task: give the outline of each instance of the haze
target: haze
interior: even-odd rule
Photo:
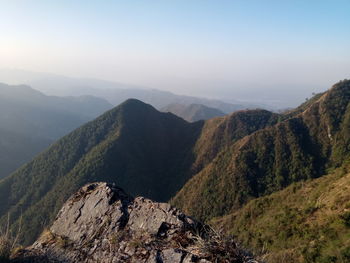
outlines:
[[[241,100],[261,102],[275,105],[279,107],[296,106],[313,92],[324,91],[337,81],[350,77],[350,19],[348,13],[350,6],[350,1],[172,1],[26,1],[1,1],[0,16],[0,68],[12,68],[40,72],[50,72],[74,77],[95,78],[144,86],[182,94],[230,100]]]

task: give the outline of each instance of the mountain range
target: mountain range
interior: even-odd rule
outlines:
[[[167,106],[160,109],[160,111],[165,112],[170,112],[190,122],[193,122],[201,120],[205,120],[226,115],[226,114],[222,112],[222,111],[215,108],[208,107],[201,104],[191,104],[187,105],[181,104],[171,104]]]
[[[289,255],[298,255],[284,262],[340,262],[348,256],[349,239],[348,214],[350,196],[348,190],[334,191],[323,178],[333,178],[327,181],[335,187],[347,188],[346,171],[337,175],[334,169],[343,169],[349,159],[350,127],[350,81],[345,80],[336,84],[329,90],[307,101],[299,107],[282,114],[278,114],[265,110],[241,110],[226,116],[190,123],[170,113],[161,113],[151,106],[135,99],[131,99],[70,133],[11,175],[0,181],[0,223],[4,223],[10,213],[14,230],[22,222],[22,241],[26,244],[31,243],[40,233],[45,226],[53,221],[58,211],[71,194],[87,183],[97,181],[116,183],[134,196],[142,195],[157,201],[171,200],[172,204],[198,219],[225,228],[238,236],[246,245],[269,255],[270,262],[278,262]],[[320,232],[312,231],[312,224],[305,225],[310,232],[305,233],[300,230],[288,227],[293,219],[309,221],[317,215],[317,205],[298,210],[288,209],[290,204],[301,204],[304,191],[310,191],[304,199],[317,200],[326,207],[332,204],[336,207],[319,211],[327,211],[329,218],[321,217],[320,221],[337,217],[342,227],[322,236]],[[270,240],[268,229],[271,224],[277,224],[278,243]],[[295,240],[298,238],[311,241],[302,248],[290,242],[291,238]],[[331,243],[314,245],[317,239],[331,238]],[[287,253],[288,245],[292,249],[305,249],[294,254]],[[261,216],[259,223],[251,220],[255,210],[260,211],[254,218]],[[320,199],[320,189],[328,189]],[[331,201],[323,204],[321,200],[328,200],[335,196]],[[279,222],[279,212],[285,220]],[[343,235],[337,235],[339,229]],[[321,177],[329,172],[329,176]],[[259,210],[263,206],[267,210]],[[254,224],[262,227],[257,229]],[[267,220],[271,216],[276,218]],[[335,249],[336,244],[340,250]]]
[[[38,153],[46,148],[57,139],[61,137],[90,120],[96,117],[112,107],[108,102],[102,99],[91,96],[71,97],[65,97],[47,96],[25,85],[13,86],[0,83],[0,179],[12,172],[21,165],[30,160]]]
[[[158,109],[166,107],[170,104],[182,104],[186,105],[195,104],[199,104],[218,109],[227,114],[241,109],[252,108],[256,108],[275,109],[267,105],[236,101],[232,101],[228,102],[220,100],[181,95],[179,95],[169,92],[140,86],[121,83],[97,79],[87,78],[75,78],[46,73],[31,72],[22,70],[10,69],[0,69],[0,82],[12,84],[21,84],[25,83],[42,92],[49,95],[62,96],[77,96],[90,95],[104,99],[115,106],[120,104],[130,98],[135,98],[151,105]]]

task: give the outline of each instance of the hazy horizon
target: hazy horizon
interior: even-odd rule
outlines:
[[[279,105],[294,106],[313,93],[326,90],[333,84],[341,79],[350,78],[350,37],[347,33],[350,23],[347,12],[350,7],[349,1],[178,1],[174,2],[158,1],[122,1],[104,2],[82,1],[14,1],[2,1],[1,16],[0,68],[14,68],[37,72],[48,72],[71,77],[100,79],[131,84],[168,91],[179,94],[224,99],[228,101],[235,99],[266,102],[273,102]]]

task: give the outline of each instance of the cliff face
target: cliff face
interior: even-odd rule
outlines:
[[[142,197],[133,198],[126,194],[121,189],[106,183],[93,183],[83,187],[64,204],[51,228],[43,233],[40,237],[32,246],[18,252],[13,258],[13,262],[147,262],[170,262],[174,263],[197,262],[256,262],[242,250],[238,248],[234,242],[228,239],[224,240],[206,226],[185,215],[178,210],[165,203],[157,203]]]

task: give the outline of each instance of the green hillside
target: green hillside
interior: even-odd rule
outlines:
[[[349,155],[349,141],[350,109],[349,105],[350,97],[350,81],[343,81],[338,83],[330,90],[306,106],[304,111],[290,117],[281,116],[281,121],[273,126],[262,129],[231,144],[223,150],[202,170],[189,181],[173,199],[172,203],[187,213],[203,220],[209,220],[214,217],[228,214],[233,210],[239,208],[251,199],[266,195],[284,188],[294,182],[320,177],[324,173],[326,168],[339,166]]]
[[[24,241],[28,243],[40,233],[44,225],[52,221],[62,204],[70,195],[87,182],[100,181],[115,182],[132,194],[147,196],[157,200],[167,200],[184,184],[187,179],[189,167],[192,159],[191,148],[194,144],[200,130],[202,123],[190,124],[171,114],[160,113],[150,106],[135,100],[128,101],[91,122],[81,127],[59,141],[32,161],[8,177],[0,181],[0,213],[4,221],[8,212],[14,220],[23,215],[23,233],[25,233]]]
[[[23,214],[23,228],[24,242],[29,243],[40,233],[44,226],[51,222],[65,200],[80,187],[88,182],[99,181],[105,181],[115,183],[134,195],[142,195],[158,201],[165,201],[170,199],[187,181],[195,172],[216,156],[217,152],[226,145],[219,140],[234,141],[247,135],[276,121],[277,115],[266,111],[238,112],[226,117],[212,120],[207,123],[202,122],[189,123],[172,114],[159,112],[151,106],[136,100],[129,100],[124,103],[71,133],[60,140],[39,156],[7,178],[0,182],[0,213],[2,222],[6,221],[6,216],[9,212],[14,222]]]
[[[193,150],[196,157],[193,167],[193,172],[196,173],[200,171],[213,161],[218,154],[229,149],[230,145],[247,136],[261,129],[272,126],[278,122],[280,118],[280,115],[264,110],[241,110],[243,111],[238,111],[224,117],[210,119],[205,122],[200,135]]]
[[[340,168],[326,176],[304,182],[295,183],[283,190],[251,201],[242,208],[226,216],[212,220],[212,224],[218,228],[232,234],[246,247],[253,249],[255,253],[261,254],[263,259],[271,263],[292,263],[317,262],[322,263],[337,262],[341,263],[350,262],[350,171],[348,163],[344,168]]]
[[[158,201],[166,201],[173,197],[172,202],[186,212],[200,219],[208,221],[215,217],[227,215],[244,206],[249,200],[281,190],[294,182],[320,177],[328,168],[341,166],[348,157],[349,135],[349,117],[350,81],[344,81],[337,84],[327,92],[313,99],[302,109],[288,115],[280,115],[264,110],[248,110],[236,112],[230,115],[193,123],[189,123],[170,113],[161,113],[151,106],[136,100],[129,100],[69,134],[10,176],[0,181],[0,223],[6,222],[6,215],[10,213],[14,228],[22,215],[23,242],[27,244],[34,240],[46,225],[51,223],[64,201],[81,186],[89,182],[100,181],[115,183],[133,195],[142,195]]]

